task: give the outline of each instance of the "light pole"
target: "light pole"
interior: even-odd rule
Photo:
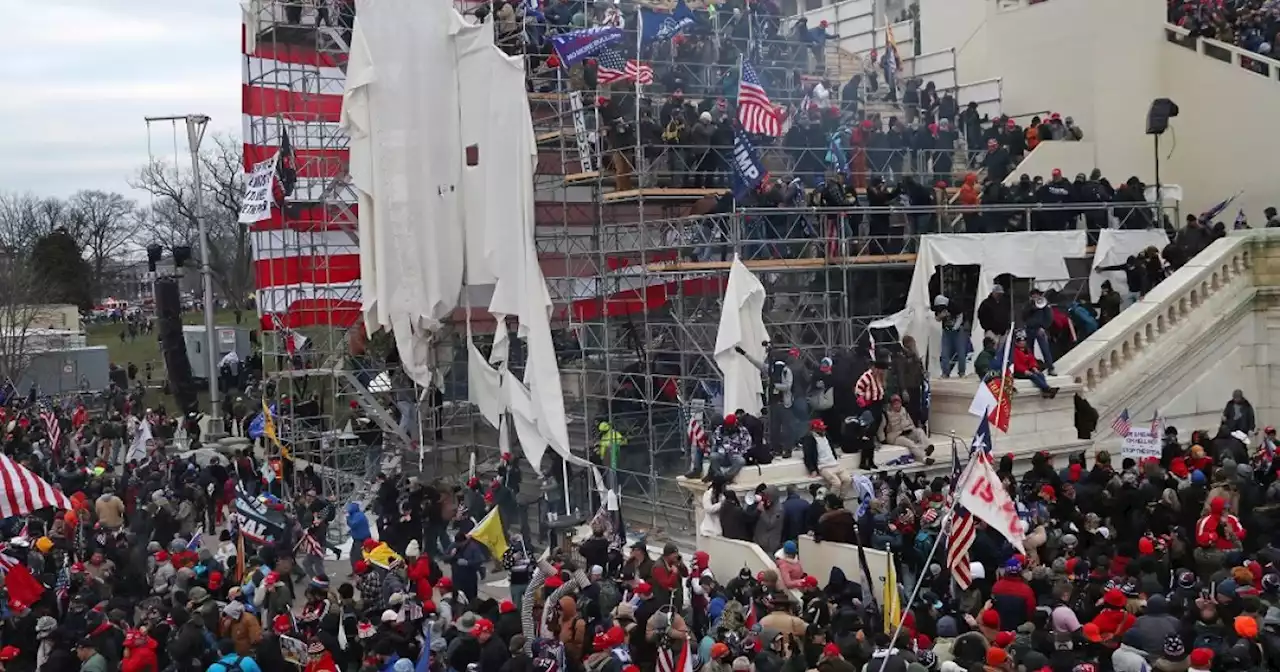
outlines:
[[[210,247],[207,223],[203,213],[202,182],[202,173],[199,162],[199,150],[210,119],[207,115],[194,114],[175,116],[146,117],[147,123],[165,121],[176,122],[181,121],[185,122],[192,168],[193,190],[192,212],[197,224],[201,255],[201,269],[204,311],[204,323],[206,331],[206,350],[208,358],[208,380],[210,400],[210,422],[205,434],[208,438],[219,438],[222,432],[221,403],[216,374],[218,370],[218,355],[213,298],[213,285],[211,268],[209,263]]]

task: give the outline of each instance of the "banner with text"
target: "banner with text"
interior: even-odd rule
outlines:
[[[569,95],[571,105],[576,143],[581,166],[581,172],[586,173],[599,170],[599,165],[596,148],[596,114],[593,107],[589,121],[580,90],[572,91]]]
[[[959,489],[960,495],[959,503],[975,516],[1003,535],[1020,553],[1024,553],[1025,526],[1018,516],[1015,504],[1010,497],[989,459],[975,454],[962,475]]]
[[[256,163],[246,179],[246,187],[238,222],[245,224],[252,224],[269,218],[273,201],[273,188],[279,157],[279,151],[269,159]]]
[[[1145,458],[1153,458],[1160,459],[1162,455],[1162,447],[1159,435],[1146,428],[1133,427],[1125,437],[1122,447],[1122,457],[1134,459],[1140,461]]]

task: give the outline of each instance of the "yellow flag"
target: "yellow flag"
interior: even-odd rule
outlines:
[[[377,547],[368,551],[364,552],[363,557],[372,563],[385,569],[389,567],[393,560],[402,560],[403,558],[392,550],[386,543],[380,543]]]
[[[902,618],[900,598],[900,592],[897,584],[896,571],[892,557],[888,562],[888,570],[886,576],[884,593],[882,601],[884,626],[886,634],[892,635],[895,631]]]
[[[274,419],[265,397],[262,397],[262,412],[264,421],[263,426],[263,432],[280,451],[283,458],[288,459],[292,459],[291,453],[280,441],[277,436],[275,428]]]
[[[488,548],[493,557],[500,560],[508,548],[499,509],[495,507],[472,529],[469,536]]]

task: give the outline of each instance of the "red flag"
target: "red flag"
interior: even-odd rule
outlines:
[[[757,622],[756,608],[754,599],[752,599],[748,611],[744,620],[744,628],[749,631],[754,627]]]
[[[29,607],[35,604],[40,598],[45,589],[43,585],[33,577],[30,571],[24,564],[18,563],[8,568],[4,578],[4,583],[10,599],[10,603],[19,602]]]
[[[1007,375],[1002,378],[993,378],[985,383],[997,401],[995,405],[988,410],[988,419],[992,426],[1005,433],[1009,430],[1011,414],[1011,398],[1014,391],[1014,382],[1012,376]]]

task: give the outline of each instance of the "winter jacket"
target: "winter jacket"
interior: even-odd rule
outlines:
[[[147,642],[142,646],[126,649],[125,656],[121,662],[120,672],[159,672],[156,650],[158,644],[152,639],[148,638]]]
[[[262,638],[262,629],[258,620],[254,614],[246,612],[238,619],[223,618],[221,632],[222,636],[232,640],[236,653],[243,656],[249,656]]]
[[[723,496],[717,501],[713,501],[714,493],[711,488],[707,488],[702,496],[702,502],[703,516],[699,524],[699,533],[704,536],[723,536],[723,532],[720,519],[720,511],[724,504]]]
[[[1165,639],[1170,635],[1179,632],[1180,620],[1167,612],[1167,603],[1163,595],[1156,594],[1147,600],[1145,614],[1137,618],[1125,640],[1151,656],[1159,656],[1162,652]]]
[[[365,513],[361,511],[359,505],[355,502],[351,502],[346,506],[347,518],[347,523],[350,535],[354,540],[361,540],[371,538],[371,530],[369,522]]]
[[[853,512],[843,507],[824,512],[819,518],[815,536],[818,540],[840,543],[855,543],[857,539]]]
[[[996,581],[992,587],[991,596],[993,607],[1000,616],[1001,630],[1011,631],[1032,618],[1037,604],[1035,593],[1025,580],[1018,577],[1005,576]]]
[[[764,491],[771,504],[768,508],[762,508],[754,528],[753,539],[767,554],[772,555],[780,549],[782,544],[783,512],[777,488],[771,486]]]

